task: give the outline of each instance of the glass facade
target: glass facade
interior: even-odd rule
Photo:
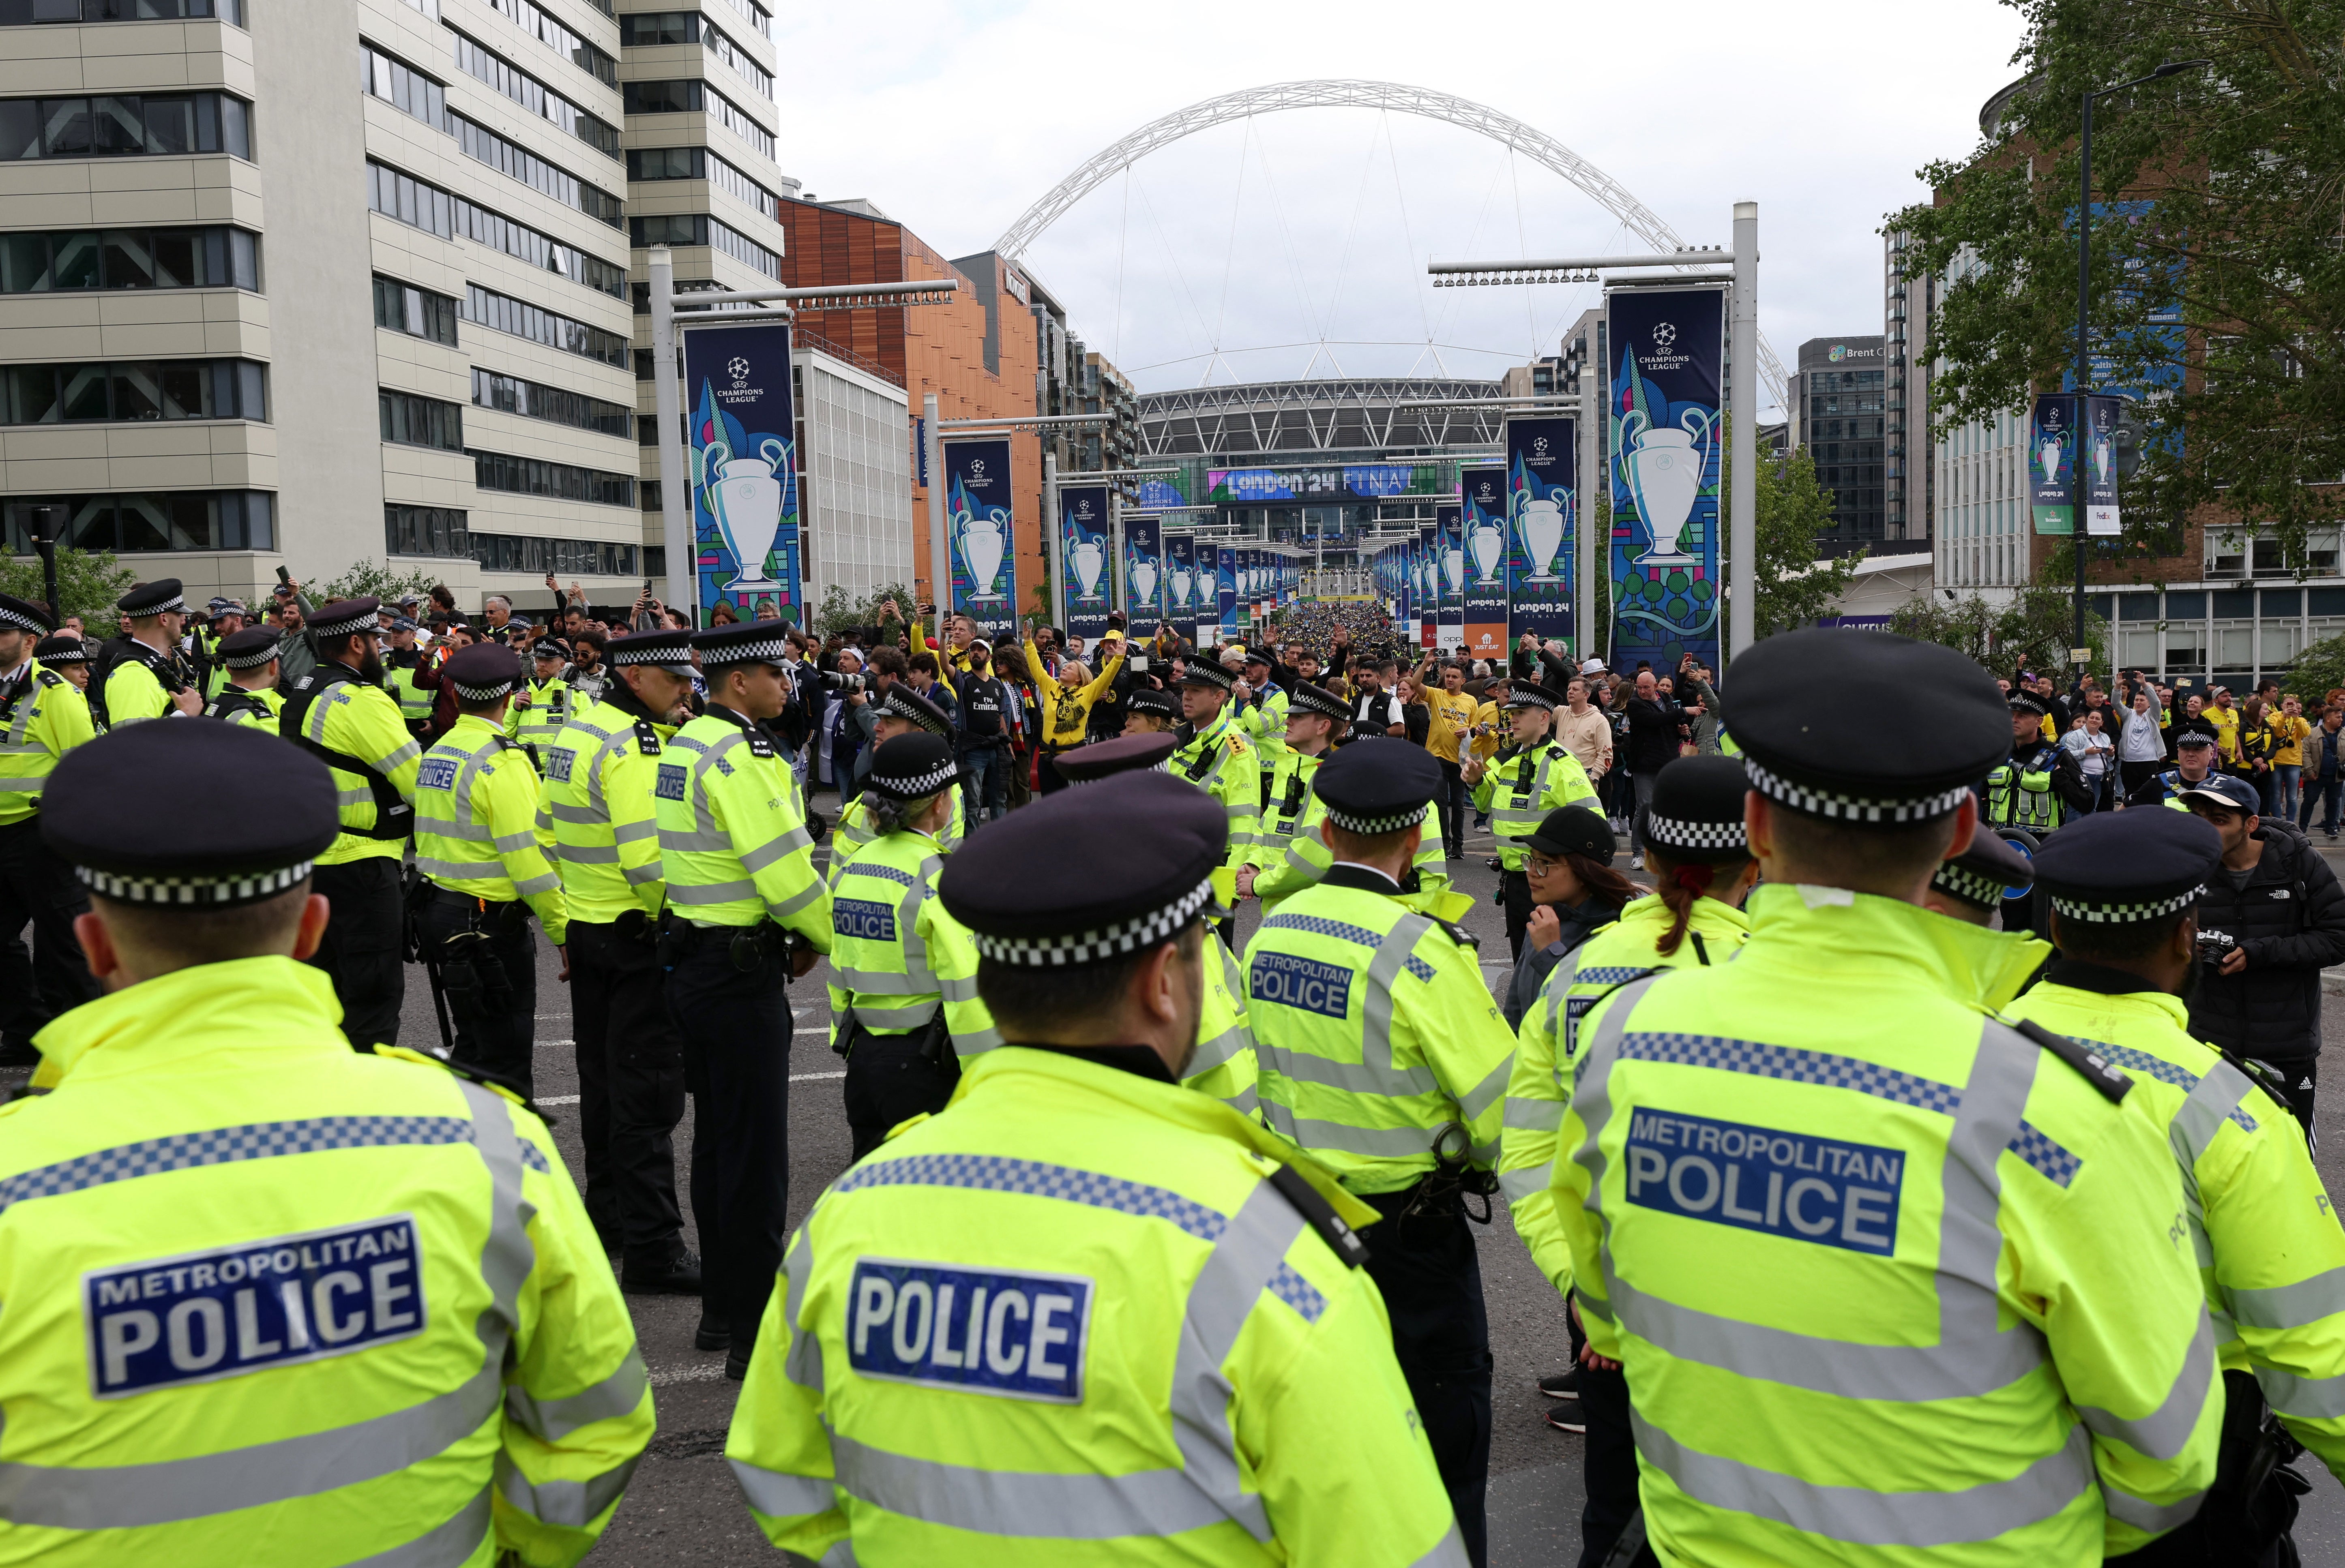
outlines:
[[[260,287],[259,237],[239,228],[25,231],[0,234],[0,294],[56,292],[107,288],[238,288],[258,292]]]
[[[249,104],[219,92],[0,99],[0,159],[65,158],[225,153],[250,160]]]
[[[1846,540],[1879,540],[1884,537],[1886,496],[1884,459],[1885,375],[1880,369],[1847,370],[1801,371],[1804,406],[1803,441],[1816,466],[1818,486],[1832,492],[1832,538]]]
[[[10,366],[0,371],[0,420],[10,425],[239,419],[264,421],[268,420],[267,371],[262,364],[239,359],[194,359]]]
[[[6,553],[30,556],[31,510],[36,506],[63,505],[69,514],[64,542],[72,548],[121,553],[202,551],[267,551],[275,549],[274,495],[266,491],[225,491],[8,497],[5,502]]]

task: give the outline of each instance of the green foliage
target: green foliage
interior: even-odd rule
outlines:
[[[2317,718],[2327,692],[2345,688],[2345,634],[2312,642],[2291,663],[2281,679],[2284,693],[2294,693],[2303,699],[2307,716]]]
[[[1937,198],[1893,216],[1886,229],[1911,235],[1910,272],[1951,278],[1926,348],[1944,365],[1930,384],[1937,430],[2026,407],[2032,391],[2057,389],[2075,361],[2078,279],[2076,227],[2082,93],[2145,76],[2163,62],[2209,58],[2213,69],[2189,71],[2097,100],[2094,111],[2092,236],[2087,299],[2101,379],[2112,387],[2171,387],[2144,406],[2150,429],[2140,473],[2124,488],[2127,542],[2169,554],[2174,523],[2195,506],[2218,501],[2249,523],[2272,524],[2295,551],[2309,525],[2345,510],[2336,478],[2345,470],[2345,263],[2337,215],[2345,205],[2345,0],[2243,0],[2210,7],[2176,0],[2008,0],[2028,24],[2018,57],[2029,83],[2006,106],[1995,134],[1964,160],[1935,162],[1919,172]]]
[[[79,614],[88,633],[101,638],[114,634],[119,618],[115,603],[137,578],[133,569],[121,566],[111,552],[92,552],[62,546],[56,551],[59,604],[52,607],[60,621],[66,615]],[[15,557],[0,555],[0,592],[36,602],[47,599],[43,565],[38,556]]]
[[[1954,647],[2001,678],[2010,678],[2020,669],[2050,673],[2063,687],[2068,683],[2068,653],[2074,631],[2074,599],[2057,588],[2041,584],[2022,588],[2010,604],[1997,610],[1976,593],[1951,602],[1930,597],[1902,606],[1893,613],[1889,630],[1900,635]],[[2110,630],[2106,622],[2087,611],[2086,641],[2094,652],[2092,670],[2107,671]]]
[[[320,586],[305,586],[305,591],[314,602],[321,604],[341,599],[373,597],[391,604],[409,593],[426,594],[439,581],[435,573],[421,569],[407,571],[394,570],[388,562],[379,565],[371,558],[361,558],[340,575]]]
[[[917,602],[913,594],[900,583],[888,583],[865,598],[851,598],[842,587],[835,583],[827,587],[814,612],[814,631],[824,638],[853,628],[880,625],[879,608],[882,602],[893,600],[901,613],[901,622],[886,622],[891,629],[917,623]]]
[[[1803,448],[1780,462],[1760,460],[1756,474],[1755,636],[1761,638],[1810,624],[1833,612],[1839,597],[1852,583],[1862,552],[1829,561],[1818,559],[1816,539],[1832,529],[1832,492],[1819,489],[1812,455]]]

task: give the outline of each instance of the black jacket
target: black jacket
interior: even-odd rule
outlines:
[[[1527,942],[1519,956],[1504,1001],[1504,1012],[1509,1027],[1518,1029],[1522,1019],[1541,994],[1548,977],[1564,956],[1599,929],[1618,920],[1622,908],[1592,893],[1580,905],[1552,905],[1560,925],[1559,939],[1540,948]]]
[[[1670,699],[1648,700],[1631,695],[1625,706],[1629,730],[1629,743],[1626,758],[1628,771],[1635,774],[1654,774],[1680,754],[1680,726],[1690,724],[1692,717]]]
[[[2345,893],[2333,871],[2296,828],[2267,819],[2255,835],[2266,846],[2244,889],[2234,889],[2222,869],[2210,876],[2197,910],[2201,932],[2226,936],[2247,951],[2247,966],[2238,974],[2222,976],[2212,964],[2202,965],[2190,1014],[2191,1031],[2201,1038],[2242,1056],[2279,1062],[2316,1057],[2320,1048],[2320,1012],[2321,969],[2345,962]]]

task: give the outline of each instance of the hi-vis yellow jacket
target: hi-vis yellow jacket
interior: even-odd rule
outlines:
[[[411,1053],[352,1054],[341,1035],[329,976],[284,956],[199,965],[128,987],[66,1014],[36,1037],[56,1088],[0,1108],[0,1563],[299,1567],[382,1560],[485,1568],[501,1549],[553,1568],[584,1557],[608,1520],[654,1426],[653,1401],[624,1304],[574,1188],[542,1121],[520,1104]]]

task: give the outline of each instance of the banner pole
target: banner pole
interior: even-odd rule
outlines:
[[[1039,436],[1043,445],[1042,509],[1051,543],[1049,554],[1052,582],[1053,624],[1063,630],[1068,623],[1068,611],[1064,523],[1060,512],[1058,460],[1051,436],[1047,431]]]
[[[1737,202],[1733,210],[1734,284],[1731,334],[1731,384],[1729,396],[1732,410],[1730,441],[1731,523],[1729,568],[1731,659],[1750,648],[1755,640],[1755,617],[1757,361],[1758,203]]]
[[[1609,484],[1609,467],[1601,452],[1600,422],[1605,413],[1599,388],[1603,358],[1592,342],[1580,362],[1580,416],[1579,447],[1579,492],[1574,544],[1576,654],[1580,663],[1598,655],[1594,569],[1599,543],[1596,535],[1599,485]],[[1609,538],[1601,542],[1609,549]]]
[[[928,476],[927,491],[931,594],[934,612],[934,639],[939,648],[945,646],[944,622],[950,609],[950,572],[946,540],[943,459],[938,394],[929,392],[923,396],[924,453]]]
[[[684,433],[677,380],[677,339],[674,314],[672,251],[666,246],[651,247],[648,258],[655,431],[658,444],[658,470],[662,492],[662,536],[666,570],[666,602],[670,608],[686,608],[695,627],[702,623],[695,541],[688,519],[687,481],[683,460]]]

